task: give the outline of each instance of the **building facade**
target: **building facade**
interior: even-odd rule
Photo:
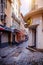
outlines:
[[[24,40],[25,39],[25,35],[24,32],[25,34],[24,29],[25,29],[24,26],[24,21],[20,13],[20,7],[21,5],[20,0],[0,0],[0,47],[5,47],[9,45],[11,45],[16,42],[18,43]]]
[[[18,42],[18,33],[20,29],[20,22],[18,18],[19,18],[20,11],[20,7],[19,2],[21,0],[13,0],[12,5],[12,26],[11,27],[14,31],[13,39],[13,43]]]
[[[11,39],[11,28],[10,30],[11,22],[11,5],[12,1],[10,0],[0,0],[0,46],[3,47],[8,46],[9,43],[10,45]]]
[[[32,10],[37,9],[43,7],[43,0],[32,0],[31,9]]]
[[[34,1],[32,0],[33,7],[32,7],[30,12],[24,17],[26,22],[27,20],[29,24],[28,23],[29,33],[29,46],[34,47],[38,49],[43,49],[43,0],[36,0]],[[29,23],[29,19],[30,21],[31,23]],[[31,19],[32,20],[30,20],[30,19]]]
[[[20,42],[24,39],[22,38],[24,34],[22,31],[24,30],[24,22],[20,12],[20,8],[21,4],[20,0],[13,0],[12,7],[12,29],[17,30],[14,37],[15,41],[19,43]]]

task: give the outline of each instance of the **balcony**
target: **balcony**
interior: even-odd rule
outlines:
[[[19,24],[20,24],[20,20],[18,19],[14,13],[12,13],[12,18]]]
[[[35,15],[42,14],[43,12],[43,7],[41,8],[40,8],[36,10],[31,11],[24,16],[25,23],[29,18],[30,18]]]
[[[6,20],[5,22],[6,18],[6,14],[2,13],[0,13],[0,19],[3,24],[6,25]]]
[[[12,21],[12,25],[11,28],[14,29],[15,29],[19,30],[20,29],[20,25],[15,21],[13,23]]]

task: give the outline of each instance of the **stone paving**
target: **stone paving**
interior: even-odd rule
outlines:
[[[1,65],[43,65],[43,53],[39,52],[35,51],[37,52],[33,52],[25,48],[28,46],[28,42],[29,41],[25,42],[17,46],[9,47],[5,48],[4,51],[2,48],[1,52],[3,51],[3,54],[2,52],[0,56],[1,61],[0,62]],[[1,58],[2,58],[3,59],[1,59]]]

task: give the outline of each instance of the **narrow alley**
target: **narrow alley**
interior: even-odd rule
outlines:
[[[43,53],[41,52],[39,52],[35,51],[35,52],[25,48],[28,47],[28,41],[27,41],[25,42],[24,42],[21,44],[17,46],[15,45],[11,47],[7,47],[3,49],[1,49],[1,53],[0,64],[3,65],[43,65]]]
[[[43,0],[0,0],[0,65],[43,65]]]

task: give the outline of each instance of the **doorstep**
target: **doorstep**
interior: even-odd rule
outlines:
[[[26,49],[30,50],[30,51],[34,52],[38,51],[35,49],[30,47],[26,47]]]
[[[36,51],[41,52],[43,53],[43,49],[38,49],[34,47],[29,46],[25,49],[28,49],[33,52],[38,52]]]

